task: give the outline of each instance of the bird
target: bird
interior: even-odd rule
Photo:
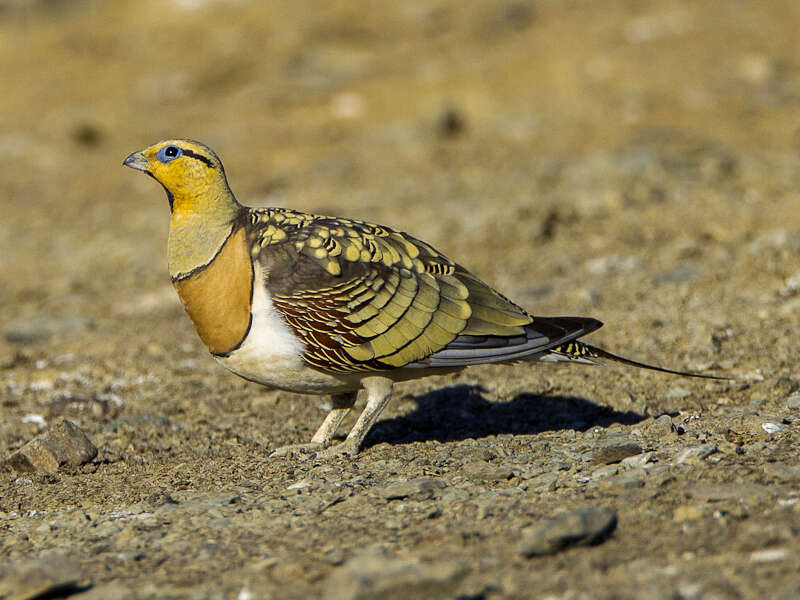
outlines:
[[[721,377],[668,369],[632,360],[577,340],[601,327],[601,321],[587,316],[534,316],[427,243],[391,227],[346,218],[323,216],[280,207],[254,208],[239,203],[230,188],[220,157],[205,144],[189,139],[164,140],[127,156],[122,164],[148,174],[165,189],[169,205],[168,267],[171,281],[202,342],[219,363],[237,375],[270,388],[314,395],[331,395],[331,409],[309,443],[292,444],[275,449],[270,456],[308,454],[320,458],[357,455],[370,429],[389,401],[395,383],[431,375],[451,374],[473,365],[489,363],[558,362],[601,364],[607,360],[677,375],[717,379]],[[366,393],[366,405],[344,440],[334,445],[334,436],[362,388]]]

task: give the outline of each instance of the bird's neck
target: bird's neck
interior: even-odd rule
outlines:
[[[174,194],[168,244],[168,258],[170,275],[174,281],[180,279],[208,264],[213,260],[239,222],[239,218],[244,208],[236,200],[230,190],[224,190],[219,192],[183,193]]]

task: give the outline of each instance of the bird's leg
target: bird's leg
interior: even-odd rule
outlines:
[[[311,439],[311,444],[319,444],[323,447],[327,447],[330,443],[338,428],[347,414],[354,404],[357,397],[358,391],[348,393],[338,394],[332,395],[332,408],[317,431]]]
[[[331,399],[332,407],[325,419],[309,443],[293,444],[277,448],[270,453],[269,458],[299,454],[308,454],[328,447],[342,421],[355,402],[358,391],[339,394],[334,394]]]
[[[346,439],[341,443],[323,450],[317,453],[317,458],[328,458],[345,454],[354,457],[359,451],[361,444],[374,423],[390,399],[394,381],[388,378],[379,376],[371,376],[362,379],[361,384],[367,392],[367,399],[365,407]]]

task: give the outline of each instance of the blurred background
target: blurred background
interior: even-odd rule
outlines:
[[[6,0],[0,7],[0,64],[4,82],[0,105],[0,178],[3,322],[40,313],[79,313],[96,319],[115,318],[144,298],[177,305],[166,290],[165,253],[167,205],[157,184],[119,167],[127,153],[168,137],[191,137],[208,143],[223,157],[234,192],[247,205],[282,205],[386,223],[424,238],[536,311],[549,313],[594,310],[607,292],[610,272],[652,270],[651,275],[690,280],[698,275],[695,263],[725,251],[718,278],[731,276],[738,247],[776,229],[795,236],[800,104],[797,26],[800,8],[794,1],[525,2],[250,2],[243,0],[139,0],[132,2]],[[776,275],[789,276],[795,264],[783,264]],[[748,275],[756,285],[765,268]]]
[[[453,380],[482,386],[493,403],[531,392],[579,396],[604,407],[641,416],[753,406],[777,411],[798,387],[796,334],[800,312],[800,4],[795,0],[511,0],[442,1],[54,0],[0,0],[0,394],[0,447],[13,451],[59,415],[70,417],[91,433],[103,455],[131,470],[135,456],[149,464],[139,483],[107,473],[78,494],[101,504],[115,493],[144,494],[148,477],[163,476],[180,460],[197,485],[221,485],[204,468],[226,446],[202,440],[248,440],[234,463],[261,470],[264,448],[307,439],[322,417],[317,401],[260,389],[224,372],[208,358],[169,283],[166,265],[168,203],[157,183],[120,165],[126,155],[164,138],[187,137],[205,142],[220,154],[236,197],[245,204],[281,206],[384,223],[426,240],[536,314],[591,315],[607,323],[591,340],[619,353],[677,368],[734,374],[751,383],[723,389],[620,369],[478,367]],[[60,501],[56,491],[13,491],[31,506]],[[404,387],[408,394],[428,393],[451,381],[427,380]],[[413,402],[396,402],[386,416],[414,411]],[[752,441],[765,434],[756,423]]]

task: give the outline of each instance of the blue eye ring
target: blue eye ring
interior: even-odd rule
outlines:
[[[179,157],[183,154],[183,150],[179,147],[174,145],[168,145],[159,150],[157,157],[160,162],[166,163],[171,161]]]

